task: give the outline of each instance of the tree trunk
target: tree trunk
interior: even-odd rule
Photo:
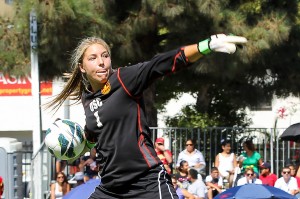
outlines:
[[[210,104],[211,99],[210,98],[207,94],[209,89],[210,85],[204,85],[199,89],[197,98],[196,103],[196,110],[199,112],[203,113],[207,113],[209,104]]]

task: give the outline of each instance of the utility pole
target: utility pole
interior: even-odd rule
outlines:
[[[40,146],[41,142],[41,114],[40,107],[41,103],[40,96],[40,86],[39,75],[38,56],[37,49],[38,45],[37,38],[37,17],[35,11],[31,11],[30,14],[30,31],[31,53],[31,73],[32,87],[33,109],[33,118],[32,116],[33,124],[33,151],[35,154],[38,150]]]
[[[38,63],[38,54],[37,50],[38,46],[38,42],[37,35],[38,31],[37,26],[37,18],[36,13],[33,9],[30,13],[30,31],[31,53],[31,65],[32,99],[32,117],[33,127],[32,131],[33,143],[33,151],[32,168],[32,172],[31,177],[32,175],[31,184],[32,190],[31,194],[33,199],[42,198],[42,193],[41,189],[42,181],[42,159],[41,154],[39,151],[41,144],[41,111],[40,107],[41,103],[40,94],[39,68]]]

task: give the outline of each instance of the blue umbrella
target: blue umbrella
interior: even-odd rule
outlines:
[[[278,199],[297,199],[296,197],[280,189],[271,186],[258,184],[246,184],[246,185],[234,187],[227,190],[217,195],[214,199],[267,199],[271,198]]]
[[[74,188],[68,193],[64,196],[63,195],[63,199],[88,199],[90,195],[94,192],[95,188],[101,183],[100,179],[91,179],[85,183]]]

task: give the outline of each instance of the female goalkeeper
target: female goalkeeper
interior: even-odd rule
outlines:
[[[101,183],[91,195],[89,199],[110,198],[161,198],[165,199],[178,198],[174,189],[170,178],[160,160],[157,156],[151,139],[150,132],[146,119],[143,92],[153,81],[163,76],[188,67],[205,55],[212,51],[230,54],[236,52],[236,44],[242,44],[248,42],[244,37],[228,36],[221,34],[212,36],[208,39],[193,45],[184,46],[174,50],[154,56],[151,60],[131,66],[112,69],[111,52],[106,42],[99,38],[91,37],[83,39],[76,48],[71,58],[72,73],[69,75],[69,79],[62,91],[50,104],[55,109],[60,107],[69,96],[81,101],[84,108],[86,120],[85,131],[89,144],[94,141],[100,164]]]

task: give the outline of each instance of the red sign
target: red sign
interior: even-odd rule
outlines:
[[[6,75],[0,72],[0,96],[31,96],[31,79],[29,76],[23,77],[18,77]],[[44,96],[47,96],[52,95],[52,82],[44,81],[40,83],[40,94]]]

